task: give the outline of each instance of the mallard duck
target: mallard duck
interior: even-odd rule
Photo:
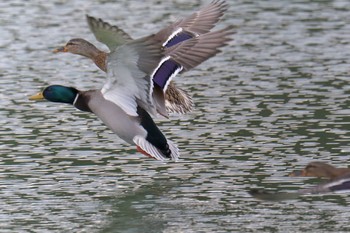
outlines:
[[[335,179],[346,174],[350,174],[350,169],[348,168],[337,168],[329,164],[322,162],[314,161],[316,162],[310,162],[303,170],[295,171],[294,171],[289,175],[292,176],[315,177],[324,178],[328,178],[331,180]]]
[[[262,200],[278,201],[298,198],[300,196],[310,194],[320,194],[332,192],[337,192],[341,191],[350,190],[350,168],[337,168],[329,164],[322,162],[314,161],[316,162],[310,162],[303,170],[299,171],[294,171],[289,175],[292,176],[314,177],[323,178],[327,178],[330,180],[327,182],[310,188],[298,190],[296,193],[278,192],[273,192],[264,190],[254,189],[250,190],[249,192],[252,196]]]
[[[159,41],[165,49],[182,42],[183,41],[208,32],[213,28],[223,15],[227,8],[227,4],[223,1],[214,1],[186,18],[177,21],[166,27],[155,34],[155,39]],[[97,19],[87,15],[87,21],[90,28],[97,40],[107,45],[110,51],[112,51],[117,47],[132,40],[131,36],[117,26],[113,26],[101,19]],[[173,112],[183,114],[192,110],[193,106],[193,102],[191,96],[185,91],[177,87],[173,81],[169,82],[166,86],[162,79],[156,76],[154,81],[165,93],[167,112],[171,113]],[[106,58],[108,57],[108,53],[100,50],[91,43],[83,39],[78,38],[74,39],[71,39],[65,46],[55,49],[54,52],[67,52],[84,56],[91,59],[101,70],[106,71]]]
[[[162,47],[156,34],[128,42],[117,47],[108,56],[106,65],[107,75],[107,81],[101,90],[80,91],[75,88],[57,85],[48,86],[42,92],[30,97],[31,101],[45,99],[49,101],[71,104],[80,110],[94,113],[115,133],[122,139],[131,144],[135,144],[140,152],[150,157],[160,160],[168,159],[177,160],[179,156],[178,147],[163,135],[154,122],[150,115],[160,114],[166,116],[165,105],[165,99],[162,91],[158,92],[153,88],[156,84],[154,80],[158,79],[166,86],[177,73],[183,70],[189,70],[219,52],[219,48],[225,45],[232,33],[232,27],[230,26],[221,30],[205,33],[168,48]]]

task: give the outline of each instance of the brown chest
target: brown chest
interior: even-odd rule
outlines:
[[[103,52],[101,52],[94,58],[94,62],[102,71],[106,72],[107,68],[106,70],[106,65],[107,53]]]

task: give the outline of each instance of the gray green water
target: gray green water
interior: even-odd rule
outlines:
[[[275,190],[292,191],[315,184],[318,180],[287,177],[290,171],[305,166],[309,161],[320,160],[339,166],[348,166],[350,147],[349,121],[350,21],[350,1],[277,1],[229,1],[230,9],[219,26],[236,25],[234,39],[221,54],[177,79],[178,85],[192,93],[195,101],[195,110],[187,116],[173,116],[168,120],[156,119],[165,134],[179,145],[182,157],[178,163],[163,163],[143,157],[113,134],[92,115],[77,111],[70,106],[45,102],[32,103],[26,98],[48,84],[59,84],[75,86],[83,90],[102,87],[104,75],[86,59],[67,54],[53,54],[51,50],[74,37],[82,37],[96,43],[87,26],[85,19],[87,13],[118,25],[134,37],[144,36],[159,29],[179,17],[188,15],[210,1],[194,1],[193,5],[180,0],[166,1],[85,1],[81,0],[31,1],[18,0],[0,2],[0,196],[0,232],[200,232],[349,232],[349,195],[308,196],[298,200],[275,203],[256,201],[246,191],[251,188],[265,187]]]

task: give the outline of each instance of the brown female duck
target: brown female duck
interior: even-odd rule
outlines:
[[[252,189],[248,192],[254,197],[261,200],[274,201],[280,201],[284,200],[295,199],[303,195],[312,194],[321,194],[333,192],[339,192],[346,191],[350,190],[350,168],[337,168],[329,164],[322,162],[314,161],[316,162],[311,162],[302,170],[293,171],[289,176],[308,177],[328,178],[330,181],[305,189],[301,189],[294,193],[284,192],[273,192],[261,189]]]
[[[294,171],[289,175],[292,176],[312,177],[327,178],[333,180],[339,177],[343,176],[347,174],[350,174],[350,169],[348,168],[338,168],[331,165],[323,162],[315,161],[316,162],[311,162],[302,170]]]

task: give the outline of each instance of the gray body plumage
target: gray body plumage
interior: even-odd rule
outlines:
[[[139,117],[131,116],[125,113],[119,106],[114,103],[110,101],[105,99],[99,90],[92,90],[94,91],[83,92],[83,98],[89,99],[88,105],[90,109],[94,114],[98,116],[102,122],[122,139],[127,142],[131,144],[135,144],[133,140],[136,135],[147,137],[147,131],[140,125],[140,121]]]

